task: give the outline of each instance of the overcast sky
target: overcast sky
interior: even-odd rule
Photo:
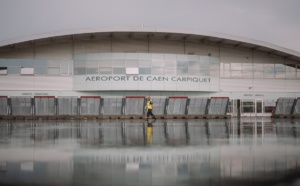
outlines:
[[[16,0],[0,0],[0,42],[14,40],[18,38],[27,37],[34,35],[40,35],[52,32],[58,32],[72,30],[122,27],[127,28],[137,28],[144,24],[144,28],[157,28],[183,30],[190,30],[211,32],[235,36],[262,41],[300,52],[300,0],[104,0]]]

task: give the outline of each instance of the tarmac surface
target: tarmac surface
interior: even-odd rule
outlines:
[[[158,119],[154,122],[147,122],[141,119],[109,119],[77,120],[0,120],[0,185],[65,185],[144,186],[191,186],[198,185],[211,186],[216,185],[220,186],[267,185],[300,185],[300,119],[278,118],[255,118],[207,119]]]

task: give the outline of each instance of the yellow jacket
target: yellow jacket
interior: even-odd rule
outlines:
[[[150,101],[147,101],[147,105],[146,108],[149,109],[153,109],[153,104],[152,100],[148,100]]]

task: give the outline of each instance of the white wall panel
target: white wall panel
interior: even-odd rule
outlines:
[[[86,41],[76,41],[74,44],[74,54],[91,53],[105,53],[110,52],[112,51],[111,46],[111,40],[109,39],[102,39],[104,40]]]
[[[38,59],[56,59],[54,60],[61,59],[65,59],[70,60],[68,59],[73,59],[73,44],[71,43],[68,43],[64,44],[55,44],[43,46],[37,46],[35,49],[35,58]]]
[[[285,64],[284,63],[284,60],[283,59],[279,59],[271,56],[265,53],[261,52],[254,52],[253,55],[253,63],[263,63],[267,64],[265,63],[270,64],[268,63],[274,64],[275,62],[278,63],[281,61],[281,63]]]
[[[149,43],[149,53],[169,53],[184,54],[184,42],[173,41],[159,40],[150,40]]]
[[[198,44],[200,45],[200,49],[197,54],[200,55],[208,56],[209,55],[214,57],[218,57],[220,56],[219,47],[220,46],[210,44]]]
[[[21,68],[21,74],[24,75],[33,75],[34,73],[34,68]]]
[[[148,42],[147,40],[143,40],[123,39],[121,40],[113,40],[112,46],[113,52],[118,52],[135,53],[147,53],[148,51]]]
[[[55,77],[43,76],[35,76],[34,83],[35,89],[38,90],[73,90],[73,77],[53,76]]]
[[[284,92],[289,91],[291,90],[286,90],[286,81],[281,79],[254,79],[253,82],[253,87],[254,91],[274,92]]]
[[[185,54],[189,54],[200,55],[208,56],[210,53],[210,56],[217,57],[219,57],[220,56],[219,51],[219,46],[210,44],[205,44],[197,42],[198,43],[192,42],[187,42],[189,41],[185,42]]]
[[[300,93],[300,79],[296,80],[296,79],[294,80],[286,80],[286,92],[296,92]]]
[[[73,78],[71,77],[59,77],[39,76],[1,76],[0,79],[0,90],[72,90],[73,88]]]
[[[252,91],[249,87],[253,87],[253,84],[251,79],[220,79],[220,90],[223,91],[241,91],[245,92]]]
[[[200,55],[199,52],[200,54],[199,50],[200,52],[200,47],[199,43],[186,42],[185,45],[185,53],[187,54],[191,54]]]
[[[252,52],[249,50],[243,50],[235,48],[228,48],[222,47],[220,51],[220,61],[224,63],[251,63],[252,61]]]
[[[300,85],[299,80],[293,80],[273,79],[220,79],[220,89],[223,91],[228,91],[233,92],[237,91],[250,92],[300,92]]]
[[[33,90],[34,86],[34,77],[32,76],[1,76],[0,79],[0,90]]]
[[[15,59],[33,59],[34,57],[34,49],[33,47],[31,48],[24,48],[16,49],[12,51],[8,52],[1,52],[0,54],[0,58],[5,58],[3,59],[7,58],[10,59],[8,58]]]

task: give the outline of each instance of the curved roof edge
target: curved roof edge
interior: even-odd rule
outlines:
[[[222,39],[227,39],[245,43],[247,43],[268,48],[279,51],[298,57],[300,57],[300,52],[289,49],[265,42],[241,37],[207,31],[200,31],[180,29],[169,29],[161,28],[139,27],[133,28],[117,27],[111,28],[91,28],[71,30],[67,30],[33,35],[21,37],[13,39],[6,40],[0,41],[0,47],[8,45],[16,44],[17,43],[52,37],[62,36],[67,35],[81,34],[88,33],[114,32],[138,32],[167,33],[186,34],[197,35],[201,36],[214,37]]]

